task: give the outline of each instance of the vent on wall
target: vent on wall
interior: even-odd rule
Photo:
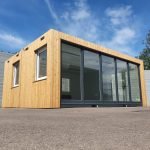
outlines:
[[[42,41],[45,37],[43,36],[39,39]]]
[[[27,47],[23,50],[26,51],[30,48]]]
[[[17,58],[19,55],[19,53],[17,53],[16,56]]]

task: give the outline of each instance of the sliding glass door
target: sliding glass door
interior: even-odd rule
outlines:
[[[93,105],[102,104],[126,104],[139,103],[141,102],[140,91],[140,83],[139,70],[138,65],[125,61],[119,59],[114,57],[105,55],[98,52],[88,50],[81,47],[76,46],[65,43],[62,43],[61,55],[61,102],[67,104],[89,104]]]
[[[130,76],[131,90],[131,100],[134,102],[140,102],[141,98],[140,100],[140,90],[139,79],[138,66],[134,64],[131,64],[130,62],[129,66]]]
[[[127,62],[119,60],[117,60],[117,71],[118,87],[118,91],[119,101],[121,102],[125,101],[129,101],[130,100],[129,95],[129,85],[128,81],[129,81],[128,77],[128,73]]]
[[[84,99],[87,100],[98,100],[100,99],[99,84],[99,72],[100,68],[99,59],[99,54],[93,52],[87,51],[85,49],[84,54]]]
[[[114,58],[113,58],[106,56],[102,55],[102,82],[103,86],[101,87],[103,87],[102,92],[103,90],[102,95],[102,100],[107,101],[116,101],[116,88],[115,73],[115,65]]]
[[[81,56],[80,49],[70,45],[66,44],[62,44],[62,75],[61,73],[62,79],[62,93],[61,97],[62,99],[66,99],[70,101],[73,100],[81,100],[81,95],[80,80],[80,76],[81,68],[80,70]]]

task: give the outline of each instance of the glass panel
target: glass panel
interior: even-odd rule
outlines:
[[[62,99],[80,100],[81,100],[80,85],[80,61],[81,50],[79,48],[69,45],[63,43],[62,46],[62,96],[61,94]]]
[[[106,56],[102,56],[102,76],[103,82],[102,80],[103,84],[103,100],[106,101],[116,101],[116,92],[115,77],[115,63],[113,58]]]
[[[47,68],[46,70],[47,66],[46,68],[47,60],[47,51],[45,50],[39,53],[39,78],[42,77],[46,76],[46,72]]]
[[[127,64],[128,63],[120,60],[117,60],[117,71],[118,85],[118,89],[119,101],[129,101],[129,93],[128,78]]]
[[[16,65],[16,84],[19,84],[19,61]]]
[[[19,83],[19,62],[18,62],[14,64],[14,85],[18,85]]]
[[[87,51],[84,51],[84,96],[85,100],[99,100],[99,67],[100,69],[99,60],[99,55],[95,53]]]
[[[139,82],[138,67],[137,65],[133,64],[130,63],[129,65],[130,73],[130,77],[131,89],[131,93],[132,101],[136,102],[140,102],[140,93]]]

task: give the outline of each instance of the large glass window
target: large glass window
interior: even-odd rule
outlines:
[[[46,48],[43,48],[37,51],[37,63],[36,72],[37,70],[36,79],[38,80],[46,78],[47,66],[47,52]]]
[[[113,58],[106,56],[102,55],[102,76],[103,82],[102,80],[103,84],[103,100],[108,101],[116,101],[116,91],[115,76],[115,65],[114,58]]]
[[[129,63],[131,64],[129,64],[130,76],[131,89],[131,93],[132,101],[136,102],[140,102],[140,92],[139,81],[138,66],[134,64]]]
[[[88,51],[84,51],[84,96],[85,100],[99,100],[99,67],[100,69],[99,60],[99,54],[92,52]]]
[[[129,101],[129,93],[128,78],[127,64],[128,63],[120,60],[117,60],[117,71],[118,87],[118,91],[119,101]]]
[[[84,50],[77,46],[71,45],[64,42],[61,47],[61,52],[62,56],[61,63],[61,94],[62,104],[69,103],[69,102],[78,104],[85,103],[89,104],[89,102],[97,103],[101,103],[114,102],[123,102],[123,103],[132,101],[135,102],[140,102],[140,91],[138,65],[133,64],[113,57],[100,54],[97,52],[93,52],[88,50]],[[39,54],[39,58],[42,54],[42,50]],[[80,100],[83,98],[83,101]],[[39,61],[40,63],[40,58]]]
[[[14,64],[13,65],[14,70],[13,68],[14,71],[13,72],[13,85],[14,87],[19,85],[19,61]]]
[[[81,54],[81,50],[79,48],[66,44],[62,43],[62,99],[80,100],[81,100],[80,85],[80,72]]]

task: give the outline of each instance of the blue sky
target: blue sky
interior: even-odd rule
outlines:
[[[99,0],[101,1],[95,0],[12,0],[0,0],[0,50],[12,52],[15,52],[22,48],[29,43],[51,28],[59,30],[81,38],[110,48],[127,54],[133,56],[137,56],[144,46],[143,42],[147,33],[150,28],[150,0]]]

